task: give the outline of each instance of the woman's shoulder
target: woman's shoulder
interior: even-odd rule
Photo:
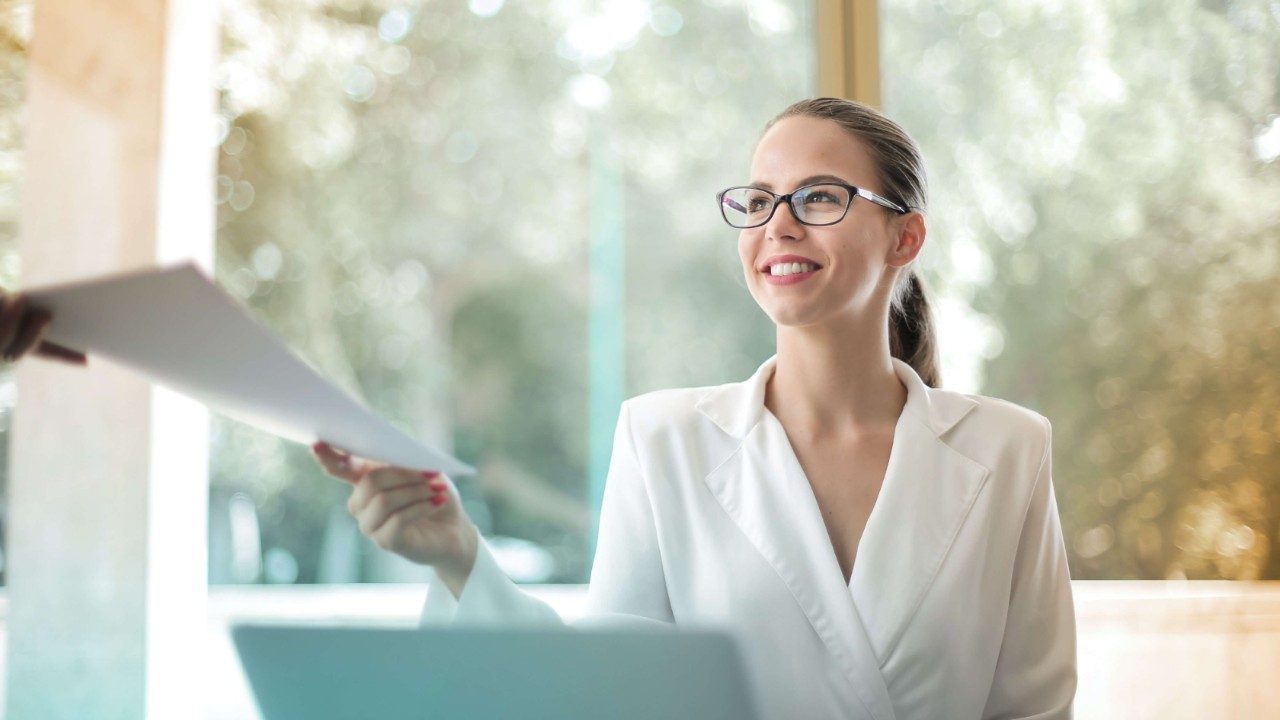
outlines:
[[[976,404],[973,413],[975,419],[986,425],[1005,429],[1010,432],[1029,434],[1034,436],[1043,434],[1050,426],[1048,418],[1035,410],[1002,398],[983,395],[942,390],[968,399]]]
[[[718,386],[699,386],[695,387],[667,388],[649,391],[629,398],[623,402],[623,409],[628,415],[632,426],[650,428],[660,425],[680,427],[696,422],[702,416],[698,408],[698,403],[706,394]]]
[[[718,386],[703,386],[654,390],[629,398],[622,403],[618,427],[641,459],[641,464],[650,469],[663,468],[656,474],[671,482],[678,477],[703,477],[728,456],[741,442],[722,431],[713,418],[706,414],[702,401]]]
[[[953,448],[989,468],[1014,466],[1030,468],[1033,472],[1050,451],[1052,431],[1050,420],[1040,412],[1005,399],[990,396],[939,390],[971,400],[972,408],[947,436],[947,441]]]

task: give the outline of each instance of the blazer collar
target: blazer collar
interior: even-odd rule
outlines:
[[[705,484],[740,530],[774,569],[846,675],[849,690],[874,720],[896,720],[884,670],[989,474],[988,469],[950,447],[940,437],[979,403],[961,394],[929,388],[908,364],[895,358],[894,369],[909,391],[897,426],[884,482],[861,539],[850,583],[845,585],[816,500],[781,424],[763,407],[764,388],[776,365],[776,355],[768,359],[748,380],[709,388],[696,403],[696,407],[734,439],[732,453],[704,478]]]
[[[763,362],[752,376],[744,381],[716,386],[707,389],[696,402],[695,407],[735,439],[742,439],[761,420],[764,410],[764,398],[766,386],[776,367],[777,355],[775,354]],[[891,357],[896,374],[906,387],[908,394],[904,411],[920,418],[939,438],[979,403],[963,394],[929,387],[910,365],[895,357]]]

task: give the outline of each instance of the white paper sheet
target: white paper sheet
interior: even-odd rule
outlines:
[[[180,265],[94,279],[65,285],[25,291],[29,306],[48,309],[55,315],[45,334],[46,339],[71,348],[121,364],[151,380],[200,401],[213,410],[279,436],[307,444],[321,439],[356,455],[409,468],[439,470],[451,476],[474,474],[472,466],[420,444],[369,410],[365,405],[325,379],[291,352],[284,343],[257,322],[192,264]]]

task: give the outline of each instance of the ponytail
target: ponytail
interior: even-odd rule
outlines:
[[[935,330],[928,293],[923,280],[912,267],[905,271],[906,280],[898,283],[901,289],[893,294],[889,315],[889,339],[891,355],[909,364],[929,387],[940,387],[940,375],[937,364]]]

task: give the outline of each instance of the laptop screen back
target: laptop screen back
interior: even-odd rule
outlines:
[[[264,720],[353,720],[362,718],[394,720],[449,718],[510,718],[555,720],[681,718],[744,720],[756,717],[736,646],[729,634],[708,630],[665,631],[557,628],[460,628],[404,629],[240,624],[232,627],[232,635]]]

